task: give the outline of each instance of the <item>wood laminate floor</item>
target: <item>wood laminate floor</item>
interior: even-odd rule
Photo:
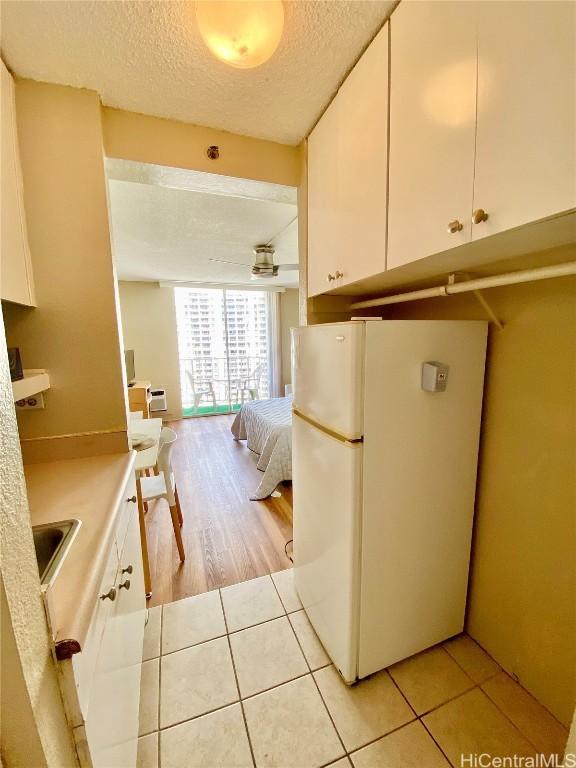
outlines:
[[[186,419],[168,424],[178,433],[172,461],[184,519],[182,531],[187,560],[181,565],[178,556],[168,506],[164,500],[150,503],[146,519],[153,595],[148,606],[163,604],[288,568],[291,564],[284,551],[286,542],[292,538],[292,490],[290,482],[279,487],[283,497],[251,502],[248,495],[258,486],[261,474],[256,467],[257,456],[247,449],[244,442],[235,442],[229,429],[234,417],[228,415]]]

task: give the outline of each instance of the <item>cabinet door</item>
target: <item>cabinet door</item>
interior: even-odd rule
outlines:
[[[573,2],[521,2],[482,3],[478,17],[478,106],[474,209],[483,208],[490,218],[473,226],[472,237],[476,239],[569,209],[576,205],[575,109],[576,89],[575,37],[576,7]]]
[[[308,295],[313,296],[324,292],[335,285],[328,279],[328,275],[334,275],[338,242],[337,226],[338,222],[337,198],[338,160],[338,131],[337,104],[333,100],[308,139]]]
[[[35,304],[31,264],[24,208],[22,178],[17,136],[14,85],[12,78],[4,64],[0,60],[1,74],[1,133],[0,137],[1,149],[1,220],[0,241],[1,245],[0,262],[0,297],[5,300],[31,306]]]
[[[135,508],[131,513],[116,583],[116,597],[111,615],[104,631],[88,708],[86,723],[87,740],[94,768],[128,768],[136,766],[136,761],[139,715],[139,700],[145,609],[144,583],[138,517],[138,513]],[[132,565],[132,573],[121,572]]]
[[[473,192],[477,63],[475,13],[475,2],[421,2],[401,2],[391,17],[390,167],[389,180],[389,225],[387,268],[393,268],[468,242],[472,236],[470,214]],[[450,222],[460,222],[463,229],[449,232]]]
[[[338,118],[338,248],[336,270],[343,275],[335,284],[341,286],[383,272],[386,267],[387,170],[388,156],[388,67],[389,29],[387,23],[365,52],[342,86],[337,96]]]

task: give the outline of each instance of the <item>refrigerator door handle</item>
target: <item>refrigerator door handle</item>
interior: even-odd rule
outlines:
[[[363,442],[363,436],[358,436],[352,437],[341,434],[318,422],[305,415],[296,408],[293,408],[293,415],[301,419],[320,431],[335,439],[339,440],[341,442],[353,445]]]

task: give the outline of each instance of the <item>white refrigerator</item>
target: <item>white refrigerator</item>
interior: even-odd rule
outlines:
[[[292,329],[294,565],[295,585],[305,610],[324,647],[346,682],[351,683],[463,631],[466,600],[483,391],[487,323],[478,321],[353,321]]]

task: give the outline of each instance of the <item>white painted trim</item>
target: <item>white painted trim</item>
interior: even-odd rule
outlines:
[[[265,291],[279,293],[286,292],[286,287],[275,285],[261,285],[262,280],[257,284],[237,284],[188,281],[160,281],[158,284],[160,288],[176,288],[180,287],[201,289],[206,288],[217,289],[259,291]]]

